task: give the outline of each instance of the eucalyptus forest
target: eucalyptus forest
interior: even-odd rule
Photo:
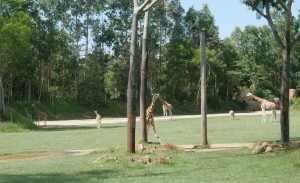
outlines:
[[[0,97],[2,114],[5,107],[19,101],[36,102],[50,104],[60,101],[72,102],[82,106],[93,108],[104,106],[111,101],[126,102],[130,52],[130,41],[133,6],[132,0],[72,0],[0,0]],[[149,98],[151,91],[156,91],[173,104],[191,109],[199,105],[200,59],[200,32],[205,31],[207,45],[206,49],[208,108],[215,110],[227,110],[225,103],[237,103],[238,89],[242,87],[247,88],[253,93],[265,98],[280,97],[280,93],[282,74],[282,55],[272,31],[268,25],[257,27],[250,24],[244,28],[236,27],[232,32],[230,36],[223,39],[219,38],[219,28],[215,23],[214,16],[206,4],[200,7],[190,7],[186,12],[178,0],[163,0],[156,3],[149,12],[148,65],[148,87],[147,94]],[[292,47],[289,78],[289,87],[300,90],[300,42]],[[137,37],[137,71],[136,76],[140,76],[142,53],[142,44],[144,16],[142,13],[138,18]],[[279,36],[284,37],[284,17],[280,9],[271,13]],[[296,35],[300,27],[299,16],[293,15],[291,25],[291,36]],[[136,77],[137,91],[140,85],[140,77]]]

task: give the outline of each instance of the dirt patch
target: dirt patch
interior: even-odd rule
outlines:
[[[89,154],[94,152],[98,150],[92,149],[90,150],[72,150],[55,152],[37,153],[26,154],[22,154],[8,155],[0,156],[0,162],[4,162],[21,160],[34,159],[54,158],[71,155],[76,156]]]
[[[54,152],[38,153],[22,154],[6,155],[0,156],[0,163],[3,162],[15,161],[22,160],[37,159],[54,158],[68,156],[70,155],[75,156],[86,155],[100,150],[94,149],[89,149],[87,150],[74,150],[62,151]],[[209,148],[199,149],[197,149],[195,145],[177,145],[177,150],[181,150],[187,152],[209,152],[227,150],[231,150],[251,147],[254,144],[248,143],[231,143],[227,144],[211,144]],[[152,153],[159,150],[155,147],[152,148],[148,151]],[[166,149],[171,150],[165,147],[163,148]],[[143,151],[143,147],[142,150],[140,151]]]
[[[194,145],[179,145],[178,147],[184,151],[187,152],[211,152],[215,151],[230,150],[245,148],[248,148],[252,146],[254,144],[250,143],[228,143],[226,144],[211,144],[210,147],[201,149],[196,148],[196,146]]]

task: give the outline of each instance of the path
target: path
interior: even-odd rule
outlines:
[[[95,123],[95,119],[82,119],[80,120],[67,120],[51,121],[47,121],[47,125],[50,126],[77,126],[92,125],[96,125]],[[127,118],[106,118],[104,117],[101,122],[102,124],[119,123],[125,123],[127,122]],[[173,115],[172,119],[178,119],[197,118],[201,119],[201,115]],[[261,115],[261,111],[257,111],[255,112],[235,113],[235,116],[256,115]],[[225,116],[229,116],[228,113],[221,113],[219,114],[208,114],[207,117],[214,117]],[[162,116],[158,116],[160,117],[155,117],[156,120],[162,120],[165,118]],[[139,117],[138,118],[137,116],[136,121],[139,121]]]

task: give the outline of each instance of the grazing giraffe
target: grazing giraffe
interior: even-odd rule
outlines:
[[[101,128],[101,118],[102,120],[100,113],[99,115],[98,111],[94,111],[96,115],[96,124],[97,128]]]
[[[44,120],[44,125],[47,125],[46,118],[47,118],[47,114],[44,112],[38,109],[35,105],[36,104],[32,104],[32,105],[36,112],[37,118],[37,125],[39,126],[40,117],[42,117]]]
[[[163,113],[164,117],[168,116],[168,110],[169,112],[170,118],[168,119],[172,118],[172,112],[173,108],[172,104],[170,104],[161,98],[160,97],[160,101],[162,105],[163,111]]]
[[[160,96],[159,95],[158,93],[154,93],[152,98],[152,101],[149,107],[147,108],[146,113],[146,121],[147,131],[149,131],[151,125],[152,127],[154,132],[157,139],[159,140],[160,144],[162,144],[162,143],[156,131],[154,121],[154,117],[153,112],[155,104],[156,99]]]
[[[279,98],[274,98],[272,102],[267,100],[254,95],[251,93],[249,93],[245,96],[251,97],[259,102],[260,102],[262,111],[262,123],[266,123],[266,110],[272,110],[272,115],[269,122],[271,122],[274,115],[275,121],[276,124],[276,113],[279,108]]]

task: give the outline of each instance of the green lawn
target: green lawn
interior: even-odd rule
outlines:
[[[104,124],[100,130],[92,126],[65,128],[52,128],[48,127],[37,130],[7,133],[0,133],[0,156],[12,154],[84,149],[99,149],[99,151],[88,155],[76,156],[71,155],[60,157],[54,157],[42,159],[31,159],[6,162],[0,162],[0,182],[300,182],[300,153],[299,149],[283,152],[264,154],[252,154],[249,149],[233,150],[228,151],[192,153],[177,151],[160,151],[152,154],[148,152],[132,154],[126,152],[127,134],[126,124]],[[218,143],[243,142],[258,142],[267,140],[276,141],[280,139],[280,124],[269,123],[261,124],[261,116],[237,116],[235,121],[230,121],[228,117],[208,117],[208,140],[210,144]],[[200,119],[174,119],[170,121],[156,121],[156,128],[162,142],[173,144],[199,144],[201,140]],[[300,113],[290,112],[290,134],[291,140],[300,140]],[[160,157],[169,157],[171,161],[167,164],[159,164],[155,162],[147,165],[129,161],[131,157],[139,158],[145,156],[149,156],[156,159]],[[104,155],[111,157],[117,157],[118,163],[114,161],[107,161],[93,162],[98,158]],[[152,131],[149,132],[149,141],[157,142]],[[139,125],[137,121],[136,138],[139,134]]]

